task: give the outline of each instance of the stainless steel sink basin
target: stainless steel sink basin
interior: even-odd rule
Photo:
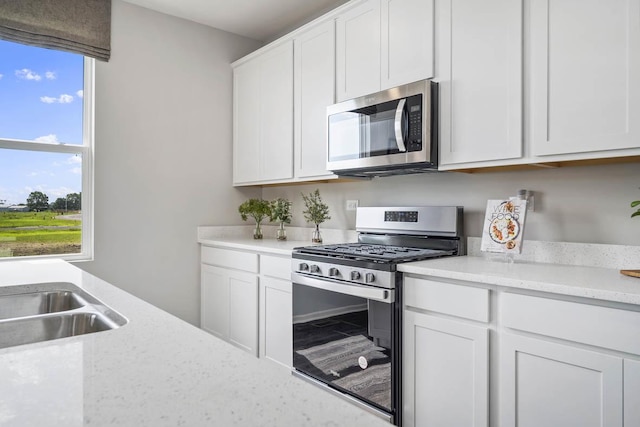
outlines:
[[[70,283],[39,283],[34,284],[6,287],[0,287],[0,348],[3,348],[100,332],[119,328],[127,323],[127,319],[84,290]]]
[[[0,323],[0,348],[8,347],[63,338],[109,330],[119,327],[103,315],[94,313],[66,313],[46,316],[38,316],[16,319]]]
[[[62,290],[48,291],[0,296],[0,319],[7,319],[34,315],[72,310],[85,306],[87,303],[76,294],[71,291]]]

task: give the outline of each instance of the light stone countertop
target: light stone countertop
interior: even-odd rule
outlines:
[[[313,229],[300,227],[287,227],[287,234],[288,240],[280,241],[275,239],[277,226],[265,225],[263,229],[264,239],[252,239],[253,226],[200,226],[197,231],[198,235],[197,239],[198,243],[208,246],[212,246],[285,256],[290,256],[294,248],[314,245],[311,240]],[[357,233],[351,230],[321,229],[324,245],[351,242],[357,242]]]
[[[473,256],[454,257],[398,264],[398,270],[407,273],[468,281],[492,285],[604,300],[608,301],[640,305],[640,279],[620,275],[618,267],[640,270],[640,247],[633,246],[603,245],[557,242],[542,242],[528,241],[525,253],[515,256],[515,262],[508,264],[500,254],[485,254],[480,251],[480,238],[469,238],[469,251]],[[313,245],[309,240],[290,240],[282,242],[267,237],[262,240],[254,240],[251,236],[252,227],[240,226],[223,227],[217,226],[198,227],[198,241],[203,244],[233,249],[290,256],[292,248]],[[325,244],[357,241],[357,235],[354,231],[327,230]],[[292,227],[293,238],[299,238],[309,233],[308,229]]]
[[[65,262],[57,260],[20,261],[0,262],[0,286],[48,282],[70,282],[90,293],[127,318],[129,323],[119,329],[63,339],[0,349],[0,426],[24,427],[39,426],[177,426],[342,426],[385,427],[388,423],[316,387],[290,375],[288,371],[265,359],[258,359],[179,319]]]
[[[404,273],[475,282],[484,284],[538,291],[624,303],[640,305],[640,279],[621,275],[618,269],[517,261],[513,263],[472,256],[463,256],[400,264],[397,269]]]

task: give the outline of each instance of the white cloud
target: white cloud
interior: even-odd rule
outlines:
[[[83,90],[78,90],[76,93],[76,94],[79,98],[83,98]],[[1,74],[0,76],[1,78]]]
[[[81,174],[82,172],[82,168],[80,167],[76,167],[71,169],[68,171],[74,174]]]
[[[0,79],[2,79],[3,75],[4,74],[0,74]]]
[[[47,135],[35,138],[36,143],[37,142],[50,143],[60,143],[60,142],[55,134],[51,134]]]
[[[66,163],[69,164],[80,164],[82,163],[82,159],[81,156],[77,155],[74,155],[68,158]]]
[[[45,74],[45,78],[49,80],[55,80],[57,76],[56,76],[55,72],[49,71],[48,70]]]
[[[66,94],[62,94],[57,98],[53,97],[45,96],[40,97],[41,102],[46,103],[48,104],[57,103],[65,104],[73,102],[74,98],[72,95]]]
[[[28,80],[40,81],[42,78],[40,75],[30,69],[24,68],[25,69],[17,70],[15,71],[15,75],[19,78],[21,79]]]
[[[70,103],[74,100],[73,96],[67,94],[63,94],[58,98],[58,102],[61,103]]]

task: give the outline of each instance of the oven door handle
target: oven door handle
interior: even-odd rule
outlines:
[[[386,303],[393,303],[395,300],[395,291],[393,290],[347,283],[328,279],[319,279],[292,272],[291,277],[293,283],[325,290],[352,296],[359,297]]]

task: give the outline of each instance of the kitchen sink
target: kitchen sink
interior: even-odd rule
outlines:
[[[7,287],[0,287],[0,348],[4,348],[94,333],[116,329],[126,324],[127,319],[84,290],[70,283],[41,283]]]
[[[46,292],[48,291],[0,296],[0,319],[7,319],[49,313],[67,311],[76,309],[88,304],[75,293],[71,291],[61,290]]]

